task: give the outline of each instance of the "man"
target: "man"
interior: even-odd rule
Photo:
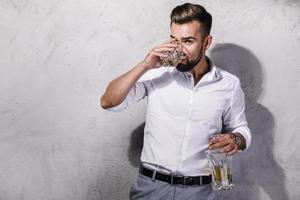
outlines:
[[[211,177],[204,151],[208,148],[213,149],[219,148],[220,151],[233,155],[239,150],[245,150],[251,143],[251,134],[248,128],[244,112],[244,95],[238,78],[231,74],[216,67],[205,54],[212,41],[210,33],[212,17],[201,5],[186,3],[176,7],[172,10],[170,27],[171,31],[170,39],[164,43],[152,49],[142,62],[126,73],[112,81],[101,98],[101,105],[105,110],[118,111],[125,109],[131,104],[139,101],[145,97],[148,97],[146,120],[144,135],[144,146],[142,151],[140,173],[130,192],[131,199],[161,200],[172,199],[215,199],[214,194],[210,185]],[[175,67],[162,66],[160,57],[166,57],[166,52],[172,52],[179,42],[187,57]],[[209,136],[222,133],[220,137],[208,144]]]

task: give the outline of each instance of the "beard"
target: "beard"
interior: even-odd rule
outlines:
[[[193,69],[200,61],[202,57],[200,54],[199,57],[197,59],[193,60],[189,61],[191,60],[187,60],[187,63],[186,64],[180,63],[176,66],[176,69],[181,72],[187,72]]]
[[[194,60],[189,60],[187,57],[187,62],[186,64],[180,63],[176,66],[176,69],[181,72],[187,72],[191,70],[199,63],[203,56],[202,51],[203,53],[203,47],[201,47],[200,50],[199,56]]]

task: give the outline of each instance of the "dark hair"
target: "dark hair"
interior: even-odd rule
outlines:
[[[200,5],[188,3],[184,3],[186,4],[179,5],[175,7],[172,11],[170,16],[171,20],[171,25],[172,23],[179,24],[183,24],[191,22],[194,20],[198,21],[201,25],[202,36],[203,38],[208,35],[210,34],[210,32],[212,24],[212,17],[210,13],[208,13],[204,7]]]

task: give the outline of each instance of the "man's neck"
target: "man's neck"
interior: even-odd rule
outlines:
[[[210,71],[210,65],[207,58],[205,57],[207,56],[203,56],[200,61],[190,72],[193,76],[194,80],[194,86],[198,85],[197,84],[206,73]]]

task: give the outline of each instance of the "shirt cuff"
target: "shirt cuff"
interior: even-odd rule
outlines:
[[[127,108],[128,104],[127,100],[125,99],[123,102],[116,106],[114,106],[110,108],[105,109],[105,110],[113,112],[119,112]]]
[[[248,127],[240,127],[238,128],[237,128],[232,131],[233,133],[238,132],[245,138],[246,144],[246,149],[243,150],[246,151],[249,147],[251,143],[252,139],[252,135]]]

